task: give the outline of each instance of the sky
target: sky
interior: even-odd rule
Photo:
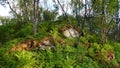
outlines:
[[[10,10],[8,5],[5,6],[7,7],[4,7],[0,5],[0,16],[10,16],[9,12]],[[52,0],[46,0],[50,3],[48,3],[47,8],[53,8],[53,4]],[[71,13],[73,11],[69,8],[68,7],[66,11],[65,9],[66,12],[68,10],[68,13]],[[62,13],[62,9],[60,9],[59,12],[60,16]],[[71,1],[69,0],[59,0],[65,2],[67,1]],[[85,1],[85,0],[81,0],[83,3],[84,5]],[[83,13],[84,9],[80,12]],[[62,4],[64,5],[65,4],[66,5],[67,3]],[[46,7],[45,5],[42,7]],[[66,6],[64,7],[66,7],[69,5]],[[89,1],[90,0],[88,0],[88,1]],[[42,1],[42,3],[43,3],[43,2]]]
[[[10,10],[8,6],[4,7],[1,5],[0,6],[0,16],[9,16],[9,12]]]

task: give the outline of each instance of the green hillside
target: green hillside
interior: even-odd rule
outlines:
[[[5,28],[3,29],[7,31],[2,32],[4,31],[1,32],[4,33],[4,39],[11,38],[13,38],[2,45],[0,47],[0,67],[3,68],[116,68],[114,67],[119,68],[119,66],[120,58],[119,60],[120,54],[120,43],[115,42],[108,40],[108,42],[106,44],[102,45],[99,43],[99,37],[94,34],[92,34],[92,35],[83,30],[82,33],[83,31],[84,35],[80,35],[80,37],[70,38],[66,37],[58,30],[63,29],[64,29],[63,26],[69,25],[61,22],[58,26],[58,23],[56,22],[43,22],[43,23],[38,25],[38,31],[36,37],[33,36],[32,31],[32,25],[30,24],[23,25],[22,28],[17,31],[15,31],[16,27],[15,29],[14,24],[4,25],[6,26],[0,26],[0,29]],[[16,44],[24,41],[28,39],[32,39],[39,40],[43,38],[44,37],[50,37],[48,36],[52,36],[55,44],[55,49],[49,49],[41,50],[34,48],[28,51],[26,50],[17,51],[17,50],[11,53],[8,53],[13,46],[16,46]],[[62,44],[56,40],[61,40],[61,42],[65,42],[64,41],[66,42]],[[72,23],[74,24],[69,24],[77,27],[76,24]],[[111,57],[113,57],[109,60],[107,60]],[[2,35],[1,38],[2,40]],[[79,40],[78,42],[76,41]],[[5,34],[6,32],[6,36]],[[10,30],[7,30],[8,29]]]

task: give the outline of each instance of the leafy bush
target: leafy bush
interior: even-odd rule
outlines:
[[[115,57],[118,62],[120,62],[120,58],[119,60],[120,54],[119,55],[120,51],[120,43],[112,43],[114,48],[115,53]]]
[[[31,24],[27,24],[23,26],[22,25],[21,29],[17,30],[16,31],[14,35],[15,38],[22,38],[20,37],[24,38],[28,36],[29,35],[33,35],[33,29]]]
[[[22,52],[15,52],[10,55],[5,54],[3,55],[2,56],[1,62],[2,64],[0,65],[1,67],[10,68],[8,67],[15,68],[33,68],[36,62],[35,58],[32,58],[36,55],[33,53],[25,51],[20,51]]]
[[[10,25],[6,25],[0,26],[0,35],[1,33],[0,37],[0,41],[1,43],[5,43],[5,42],[10,40],[14,38],[14,34],[13,36],[15,29],[12,27],[16,26],[13,24],[8,24]]]
[[[51,21],[55,20],[57,13],[58,12],[52,11],[44,10],[43,13],[43,17],[45,21]]]
[[[82,62],[78,62],[76,63],[74,68],[101,68],[99,64],[95,61],[88,57],[85,57],[84,55]]]

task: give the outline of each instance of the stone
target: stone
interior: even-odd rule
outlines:
[[[72,28],[71,28],[69,29],[68,29],[63,32],[64,36],[68,37],[69,38],[74,38],[79,36],[79,32],[76,30]]]
[[[55,48],[54,44],[53,39],[52,39],[48,37],[44,37],[46,38],[42,38],[38,44],[37,47],[39,50],[43,50]]]

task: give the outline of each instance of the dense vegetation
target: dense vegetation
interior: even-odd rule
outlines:
[[[62,4],[59,0],[53,0],[54,4],[54,10],[50,10],[43,8],[39,5],[39,0],[17,0],[20,12],[21,13],[17,13],[15,10],[14,6],[11,6],[10,2],[7,0],[0,0],[1,5],[2,4],[6,4],[6,1],[9,6],[11,10],[12,18],[0,17],[0,22],[1,20],[2,25],[0,25],[0,68],[120,68],[120,58],[119,60],[120,54],[120,38],[119,20],[115,18],[117,18],[119,14],[116,14],[118,10],[118,0],[91,0],[91,3],[88,3],[84,4],[78,0],[71,0],[70,4],[72,7],[73,13],[69,14],[67,12]],[[25,49],[18,51],[16,50],[12,52],[10,52],[11,49],[18,44],[27,40],[31,39],[39,41],[40,40],[45,37],[52,37],[52,41],[54,41],[55,49],[50,49],[40,50],[36,48],[32,48],[32,46],[30,50],[25,50]],[[61,30],[65,30],[65,26],[72,26],[76,28],[79,32],[79,36],[72,38],[66,37]],[[86,9],[81,17],[80,13],[79,13],[83,6]],[[61,8],[63,13],[62,15],[58,15],[60,14],[58,12],[59,8]],[[93,13],[91,14],[90,10],[89,13],[86,6],[92,6],[89,8]]]
[[[62,45],[61,44],[56,42],[56,50],[54,51],[49,49],[45,50],[38,50],[24,51],[26,50],[21,51],[17,51],[13,52],[10,54],[7,53],[14,44],[18,43],[21,41],[23,41],[28,38],[32,38],[34,37],[32,34],[32,28],[31,24],[27,24],[23,26],[24,27],[18,30],[19,31],[13,32],[17,29],[14,29],[15,27],[13,24],[6,25],[0,27],[5,29],[1,32],[5,34],[1,34],[4,35],[4,39],[12,39],[8,41],[5,44],[0,46],[0,67],[3,68],[10,68],[8,67],[15,68],[36,68],[44,68],[42,67],[49,68],[70,68],[91,68],[112,68],[119,65],[120,59],[119,61],[120,53],[120,49],[119,51],[120,45],[120,43],[114,42],[109,40],[108,42],[101,47],[101,44],[99,44],[99,38],[95,35],[94,34],[92,35],[89,34],[84,31],[84,34],[86,35],[79,37],[80,40],[79,45],[78,43],[76,48],[75,45],[77,38],[67,38],[63,36],[58,32],[58,28],[66,24],[62,23],[58,25],[57,26],[58,22],[44,22],[43,24],[39,24],[38,26],[38,30],[39,30],[35,39],[40,39],[43,37],[51,35],[55,38],[60,38],[65,41],[66,41],[66,44]],[[108,51],[116,53],[115,54],[115,59],[109,60],[111,61],[104,61],[107,59],[106,56]],[[49,29],[50,29],[49,32],[47,27],[51,27]],[[90,42],[90,47],[88,47],[88,46]],[[1,38],[2,40],[2,35]],[[12,27],[14,26],[14,28]],[[7,30],[8,29],[10,30]],[[5,31],[6,30],[8,31]],[[97,54],[99,55],[96,55]]]

